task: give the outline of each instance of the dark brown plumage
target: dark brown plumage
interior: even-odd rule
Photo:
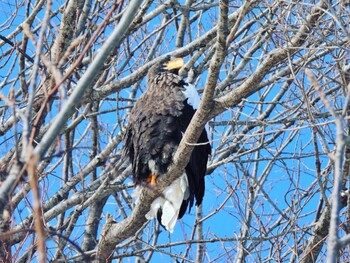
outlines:
[[[155,178],[166,173],[169,166],[172,162],[173,156],[183,135],[195,112],[194,107],[188,103],[190,99],[186,97],[187,93],[185,92],[189,85],[175,73],[179,68],[170,69],[168,64],[168,69],[164,69],[164,66],[160,65],[153,66],[149,72],[147,84],[148,88],[136,103],[129,116],[129,120],[124,139],[124,144],[125,150],[132,164],[133,178],[136,184],[140,184],[149,182],[155,184]],[[193,151],[189,162],[185,169],[187,180],[183,179],[183,184],[187,185],[182,192],[180,186],[174,188],[176,193],[180,192],[180,207],[174,209],[177,218],[181,218],[185,212],[187,207],[191,208],[196,197],[196,205],[200,205],[203,199],[205,186],[204,179],[208,158],[211,148],[209,144],[196,146]],[[160,205],[154,209],[158,209],[158,219],[162,225],[167,224],[166,220],[162,220],[162,213],[165,213],[164,207],[167,200],[162,200]],[[198,141],[201,143],[208,142],[207,133],[204,129]]]

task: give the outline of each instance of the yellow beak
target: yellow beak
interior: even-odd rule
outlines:
[[[184,60],[183,58],[176,58],[174,59],[169,61],[165,63],[164,62],[165,69],[170,70],[178,70],[180,69],[185,65]]]

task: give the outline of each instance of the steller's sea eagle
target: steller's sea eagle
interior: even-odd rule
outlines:
[[[198,94],[194,86],[189,84],[178,75],[178,71],[184,64],[184,60],[179,58],[153,66],[149,71],[147,78],[147,90],[136,103],[130,114],[124,138],[124,152],[129,158],[132,165],[133,181],[138,185],[136,191],[142,186],[149,184],[156,186],[157,177],[166,174],[178,146],[200,102]],[[211,149],[208,139],[207,131],[204,129],[199,138],[198,145],[194,147],[190,160],[185,169],[184,174],[163,191],[163,195],[157,198],[151,205],[151,209],[146,215],[147,220],[156,217],[159,223],[169,231],[173,232],[176,220],[181,218],[187,209],[193,206],[195,197],[197,206],[202,203],[205,189],[205,178],[207,164]]]

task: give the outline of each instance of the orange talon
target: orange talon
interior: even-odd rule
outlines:
[[[156,179],[157,176],[156,175],[152,175],[148,177],[146,181],[148,182],[146,183],[149,183],[153,186],[157,186]]]

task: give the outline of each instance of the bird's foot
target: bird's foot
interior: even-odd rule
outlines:
[[[156,175],[152,175],[148,177],[146,181],[148,183],[152,185],[153,186],[157,186],[156,179],[157,176]]]

